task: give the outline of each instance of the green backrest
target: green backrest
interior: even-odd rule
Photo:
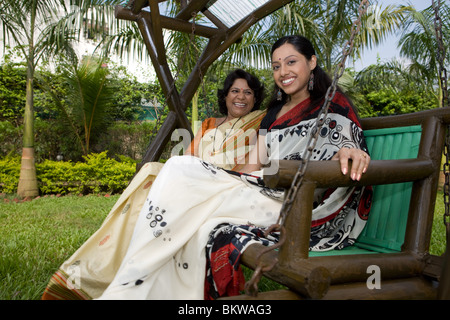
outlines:
[[[372,207],[367,224],[359,237],[355,245],[360,248],[372,250],[378,252],[385,252],[400,251],[404,240],[408,213],[412,188],[412,182],[394,184],[373,186],[374,191]],[[414,126],[383,129],[367,130],[364,133],[370,154],[372,160],[390,160],[416,158],[418,153],[422,130],[420,125]]]

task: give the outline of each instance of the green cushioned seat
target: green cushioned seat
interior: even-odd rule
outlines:
[[[309,257],[332,255],[355,254],[367,253],[390,252],[399,252],[403,243],[406,229],[406,225],[412,188],[412,182],[394,184],[373,186],[374,191],[372,208],[369,217],[368,221],[363,231],[357,240],[355,246],[346,248],[343,250],[334,250],[326,252],[310,252]],[[364,133],[370,154],[372,160],[389,160],[417,158],[422,130],[420,125],[404,127],[370,130],[364,131]]]

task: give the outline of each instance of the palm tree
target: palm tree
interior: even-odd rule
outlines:
[[[25,108],[22,158],[18,192],[19,196],[34,196],[38,195],[38,190],[36,176],[36,171],[34,161],[34,129],[33,94],[33,87],[34,75],[37,63],[41,59],[44,52],[42,45],[45,41],[40,37],[44,31],[41,26],[44,21],[44,17],[49,17],[50,14],[54,14],[54,10],[55,6],[60,4],[56,1],[39,1],[2,1],[0,9],[1,15],[0,23],[7,34],[4,40],[20,45],[23,54],[26,58],[27,66],[26,95],[26,104]],[[43,12],[49,12],[44,15]]]
[[[102,10],[122,1],[104,0],[30,0],[26,1],[8,0],[2,0],[0,4],[0,25],[4,34],[4,44],[20,48],[27,64],[26,99],[24,118],[23,147],[20,175],[17,193],[23,197],[32,197],[38,195],[34,151],[34,122],[33,89],[36,66],[42,61],[57,54],[63,54],[69,59],[73,59],[75,55],[72,45],[79,38],[83,21],[80,17],[87,13],[88,9],[94,7],[98,10],[92,11],[91,21],[101,21],[100,25],[103,26],[105,17]],[[94,30],[99,29],[98,24],[94,23],[90,27]]]
[[[421,77],[427,81],[430,88],[437,84],[440,87],[437,55],[439,48],[436,39],[436,35],[434,21],[435,17],[433,8],[431,6],[421,11],[410,10],[403,24],[403,32],[398,44],[401,48],[400,52],[404,57],[409,58],[412,62],[410,68],[421,75]],[[440,13],[442,24],[442,30],[444,49],[447,55],[443,57],[447,64],[450,60],[449,40],[450,26],[450,6],[446,3],[442,3]],[[442,95],[442,88],[440,88],[439,95]]]
[[[88,155],[90,151],[90,144],[94,133],[98,132],[108,123],[108,119],[107,115],[108,107],[112,104],[113,88],[108,78],[108,70],[105,63],[101,60],[97,61],[92,58],[83,60],[80,66],[74,66],[68,70],[68,78],[69,89],[67,99],[71,102],[74,122],[83,124],[84,141],[84,145],[81,146],[85,155]]]
[[[61,98],[53,88],[49,80],[41,76],[39,78],[41,86],[50,94],[61,115],[61,119],[69,130],[74,133],[77,141],[84,155],[87,156],[90,152],[91,141],[109,124],[111,119],[108,112],[113,102],[112,98],[115,89],[109,78],[109,72],[106,64],[103,59],[98,59],[94,57],[84,57],[80,63],[68,64],[63,65],[63,73],[66,87],[64,99],[70,103],[62,103]]]

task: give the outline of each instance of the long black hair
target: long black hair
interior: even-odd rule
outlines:
[[[253,109],[251,111],[259,110],[262,102],[264,98],[264,86],[257,77],[244,70],[240,69],[236,69],[228,74],[224,82],[223,89],[218,89],[217,95],[218,99],[219,110],[223,115],[227,115],[228,111],[225,99],[231,87],[236,79],[242,79],[246,80],[249,87],[253,90],[254,94],[255,101]]]
[[[276,49],[287,43],[293,45],[296,50],[310,61],[313,55],[316,55],[315,49],[310,41],[306,37],[299,35],[288,35],[290,36],[285,36],[279,39],[273,44],[271,54],[272,56]],[[310,105],[311,106],[317,105],[325,96],[330,85],[333,82],[326,72],[317,64],[315,68],[312,72],[314,75],[314,85],[312,90],[309,90],[311,100]],[[273,96],[268,105],[269,109],[276,106],[283,105],[287,102],[288,96],[284,91],[275,84]],[[282,97],[281,101],[277,100],[277,94],[280,90]],[[341,88],[337,88],[338,92],[342,92]]]

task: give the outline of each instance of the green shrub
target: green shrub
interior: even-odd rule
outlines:
[[[0,160],[0,192],[10,194],[17,192],[17,186],[19,178],[20,172],[20,156],[8,156],[5,158]]]
[[[125,155],[139,161],[142,159],[145,154],[151,138],[156,134],[154,127],[156,122],[152,121],[148,121],[128,123],[116,121],[108,128],[106,132],[102,133],[96,143],[92,147],[92,152],[100,152],[106,150],[108,150],[109,157],[114,158],[118,155]]]
[[[79,194],[102,193],[122,193],[135,173],[135,162],[127,157],[122,157],[120,162],[107,157],[107,151],[97,154],[91,154],[83,158],[86,162],[62,162],[47,160],[41,163],[36,163],[36,170],[39,190],[41,195],[50,194]],[[0,161],[0,192],[9,194],[16,192],[20,171],[20,157],[8,157]]]
[[[116,121],[103,133],[100,134],[97,140],[91,147],[91,153],[98,153],[108,150],[108,156],[112,158],[117,158],[121,155],[125,155],[138,161],[142,160],[151,139],[156,134],[154,121],[148,121],[132,123],[127,123]],[[64,123],[58,120],[47,119],[43,120],[38,118],[35,121],[35,158],[37,163],[41,163],[46,159],[56,160],[58,154],[63,155],[65,160],[80,161],[83,153],[74,133],[67,128]],[[23,125],[15,126],[9,121],[0,121],[0,158],[5,157],[9,154],[13,154],[20,155],[22,146]]]

